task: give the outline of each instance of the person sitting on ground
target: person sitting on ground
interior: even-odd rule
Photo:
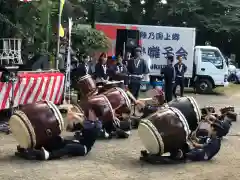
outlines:
[[[93,110],[89,109],[88,114],[86,115],[88,118],[84,120],[82,124],[83,128],[81,132],[82,134],[81,139],[67,140],[60,136],[53,137],[45,146],[40,148],[41,149],[24,149],[18,146],[18,152],[24,156],[24,158],[28,159],[41,160],[48,160],[57,159],[61,158],[65,156],[84,156],[88,154],[91,150],[98,136],[99,131],[102,127],[102,123],[98,120]],[[75,116],[79,116],[77,115],[72,115]]]
[[[222,133],[223,129],[223,128],[220,121],[216,120],[211,124],[211,131],[208,138],[204,144],[194,141],[191,140],[194,148],[192,149],[187,153],[186,154],[186,158],[187,160],[196,161],[202,161],[211,160],[219,151],[221,147],[221,139],[220,137]]]
[[[114,126],[113,123],[103,123],[101,128],[98,134],[98,138],[100,138],[111,139],[113,135],[114,135],[119,138],[127,138],[130,134],[131,127],[129,122],[125,119],[125,120],[122,118],[128,118],[127,115],[123,114],[121,120],[118,119],[116,114],[115,120],[120,123],[119,124],[118,127]],[[83,119],[84,115],[80,113],[75,113],[70,110],[72,109],[69,109],[67,115],[67,119],[69,120],[69,124],[67,126],[67,130],[73,132],[75,132],[75,136],[81,136],[81,132],[84,127],[83,126]]]
[[[229,132],[232,125],[232,120],[233,119],[229,118],[229,116],[225,115],[227,116],[220,116],[220,120],[222,124],[224,131],[223,129],[222,137],[227,135]]]

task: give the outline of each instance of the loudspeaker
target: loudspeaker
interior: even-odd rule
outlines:
[[[123,55],[124,45],[125,42],[125,50],[132,53],[135,48],[139,46],[139,31],[137,30],[119,29],[117,30],[116,45],[115,51],[116,55],[120,55],[119,54]]]

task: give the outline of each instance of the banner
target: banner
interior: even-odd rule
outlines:
[[[69,18],[69,30],[68,45],[68,52],[67,56],[66,69],[65,75],[66,79],[65,81],[65,85],[64,100],[66,100],[66,96],[68,95],[68,98],[70,102],[71,96],[71,87],[70,89],[71,83],[71,79],[70,75],[71,69],[71,35],[72,27],[73,23],[72,18]],[[68,103],[70,103],[69,101]]]
[[[59,10],[60,16],[62,16],[62,13],[65,2],[65,0],[60,0],[60,12]],[[64,30],[62,26],[61,22],[59,22],[60,24],[60,25],[59,29],[60,27],[59,31],[59,35],[60,37],[64,37],[64,33],[65,35]]]

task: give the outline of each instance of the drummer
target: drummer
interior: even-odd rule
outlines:
[[[149,73],[148,65],[147,65],[145,61],[142,57],[142,51],[141,47],[137,47],[135,50],[135,54],[134,58],[128,61],[128,63],[127,67],[130,78],[130,82],[128,87],[130,91],[136,99],[138,98],[140,89],[141,83],[143,76],[144,75]]]
[[[127,86],[128,84],[127,77],[123,75],[125,74],[126,76],[127,72],[127,68],[126,65],[124,65],[122,61],[123,61],[121,55],[118,55],[116,59],[116,60],[115,64],[111,67],[111,73],[112,71],[111,78],[113,80],[118,80],[116,81],[122,80],[124,81],[124,85]]]
[[[162,108],[164,108],[165,99],[164,98],[164,93],[161,88],[157,87],[153,88],[155,89],[150,90],[151,92],[152,100],[152,104],[145,105],[144,103],[139,100],[137,100],[136,104],[141,106],[142,108],[143,115],[142,118],[144,118],[151,114],[152,113],[156,112],[157,111]]]
[[[95,114],[93,110],[89,109],[88,114],[88,118],[87,119],[83,121],[83,127],[81,139],[69,140],[67,140],[59,136],[52,138],[46,146],[42,147],[39,149],[22,149],[18,146],[18,151],[23,154],[25,154],[25,158],[29,159],[44,160],[48,160],[57,159],[61,158],[65,156],[84,156],[88,154],[91,150],[94,144],[100,130],[102,126],[101,122],[97,119]],[[74,114],[70,114],[75,118],[81,119],[80,115]]]
[[[98,62],[95,66],[95,72],[96,82],[99,84],[101,84],[109,80],[108,72],[107,59],[107,55],[106,53],[102,53],[99,58]]]
[[[117,136],[119,138],[127,138],[130,134],[131,126],[129,126],[125,123],[123,122],[126,122],[127,115],[123,114],[122,113],[122,117],[121,121],[116,117],[115,116],[115,121],[117,121],[118,127],[115,124],[115,126],[111,123],[106,124],[102,124],[102,127],[99,132],[98,135],[99,138],[110,139],[111,139],[113,135]],[[67,130],[72,132],[76,132],[75,136],[79,136],[79,132],[81,132],[84,127],[83,126],[82,120],[79,118],[74,118],[76,116],[72,116],[73,118],[72,118],[68,116],[68,119],[74,119],[74,121],[70,122],[67,127]],[[71,111],[67,114],[72,114]],[[124,119],[125,117],[125,121]],[[80,134],[81,136],[81,133]]]
[[[90,64],[90,57],[85,55],[82,58],[82,59],[79,63],[77,67],[72,70],[71,75],[74,78],[72,79],[76,79],[76,80],[88,74],[92,74],[91,68],[89,62]],[[82,98],[81,97],[81,93],[79,91],[78,93],[78,99]]]
[[[187,153],[186,156],[187,159],[193,161],[201,161],[210,160],[219,152],[221,145],[221,139],[220,137],[223,131],[223,128],[221,124],[222,123],[217,120],[211,124],[211,131],[207,140],[204,144],[200,144],[199,142],[193,141],[192,140],[192,144],[194,148],[190,150],[191,151]]]

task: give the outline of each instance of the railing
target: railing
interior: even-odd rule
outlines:
[[[22,41],[21,39],[13,38],[2,38],[4,39],[0,39],[0,64],[8,64],[12,63],[17,64],[23,64],[21,57],[21,45]]]

